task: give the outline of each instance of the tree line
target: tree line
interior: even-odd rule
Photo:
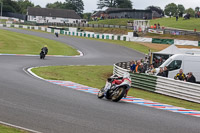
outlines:
[[[175,3],[171,3],[167,5],[166,5],[164,10],[157,6],[148,6],[146,9],[153,11],[155,11],[159,14],[164,16],[165,15],[170,16],[183,15],[181,14],[187,13],[191,15],[191,17],[195,17],[195,13],[199,12],[200,8],[200,7],[196,7],[195,9],[189,8],[190,9],[185,9],[185,7],[181,4],[176,5]],[[15,13],[26,14],[27,12],[27,8],[30,7],[35,7],[42,8],[38,5],[34,5],[30,0],[6,0],[0,0],[0,2],[3,2],[3,12],[11,12]],[[83,14],[84,6],[84,4],[82,0],[65,0],[65,2],[59,2],[59,1],[52,3],[48,3],[46,4],[46,8],[63,9],[67,9],[76,10],[74,11],[80,15],[80,16],[84,18],[86,17],[87,18],[91,16],[91,13],[87,13]],[[105,7],[124,8],[131,8],[132,10],[133,4],[131,1],[132,0],[97,0],[97,3],[98,9],[102,9]]]

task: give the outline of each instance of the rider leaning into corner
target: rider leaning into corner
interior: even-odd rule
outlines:
[[[124,77],[119,77],[116,79],[114,79],[113,83],[112,81],[112,85],[119,85],[125,81],[125,80],[129,80],[127,81],[131,82],[130,75],[129,73],[126,73],[122,76]],[[128,90],[127,89],[124,97],[128,97],[127,96],[129,89]]]
[[[43,45],[45,46],[41,49],[41,51],[45,51],[45,55],[47,55],[48,51],[47,45]]]

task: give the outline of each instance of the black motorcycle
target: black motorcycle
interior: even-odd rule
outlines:
[[[55,33],[56,37],[60,37],[59,36],[57,32]]]
[[[43,49],[40,53],[40,59],[44,59],[46,55],[45,49],[44,51]]]

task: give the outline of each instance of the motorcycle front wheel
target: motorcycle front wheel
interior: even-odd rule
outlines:
[[[114,91],[116,92],[113,92],[112,99],[112,101],[117,102],[122,99],[126,92],[125,88],[121,87],[119,87],[119,88]]]
[[[97,97],[101,99],[102,98],[104,97],[104,87],[100,89],[97,95]]]

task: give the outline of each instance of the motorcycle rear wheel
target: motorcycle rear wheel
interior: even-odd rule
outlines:
[[[104,88],[104,87],[100,89],[97,95],[98,98],[101,99],[104,97],[104,90],[103,92]]]
[[[112,97],[112,101],[117,102],[122,99],[126,92],[126,90],[122,87],[118,88],[117,90],[114,90],[119,92],[114,92],[114,95]]]

